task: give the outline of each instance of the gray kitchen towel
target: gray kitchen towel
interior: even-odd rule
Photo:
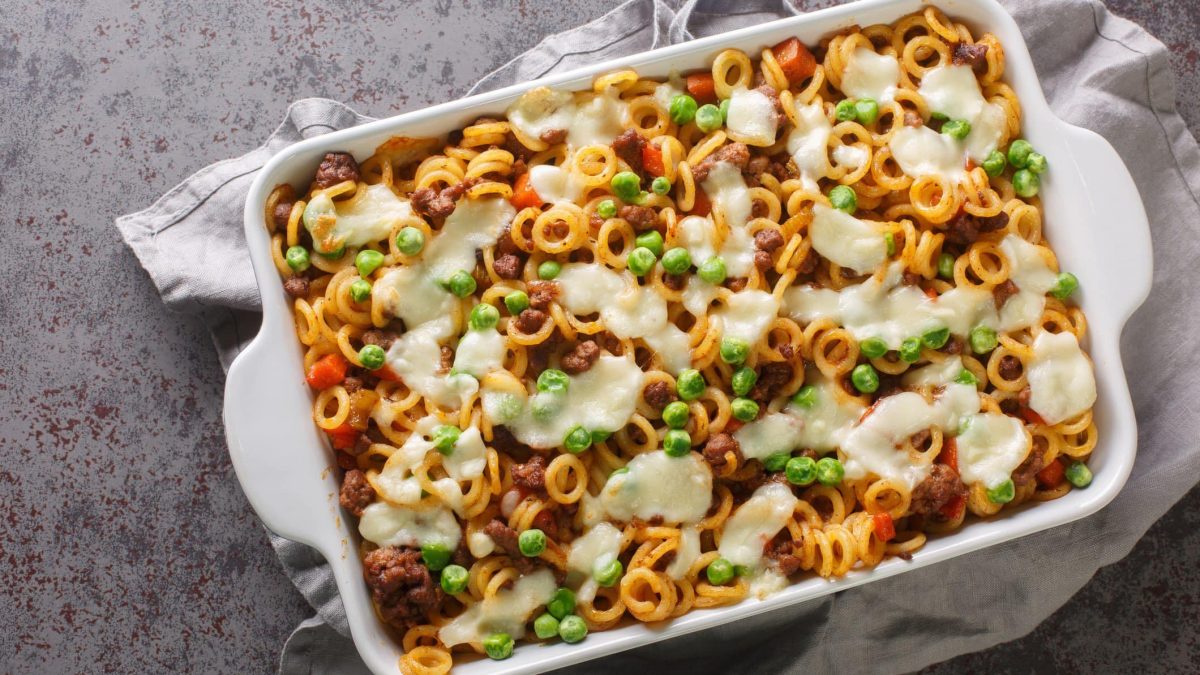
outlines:
[[[1200,329],[1200,276],[1193,261],[1200,259],[1200,150],[1174,108],[1175,95],[1165,47],[1138,26],[1112,15],[1095,0],[1002,0],[1022,29],[1052,108],[1065,121],[1097,131],[1112,143],[1129,168],[1141,192],[1152,227],[1155,273],[1151,297],[1130,321],[1121,342],[1140,429],[1138,457],[1127,486],[1111,505],[1087,519],[832,596],[572,668],[573,672],[605,672],[628,668],[699,672],[791,672],[903,672],[1010,640],[1029,632],[1081,588],[1100,567],[1122,559],[1146,530],[1200,478],[1198,388],[1190,376],[1200,368],[1194,337]],[[117,225],[171,308],[204,317],[226,367],[257,331],[259,299],[242,233],[242,205],[255,172],[278,150],[304,138],[368,120],[334,100],[308,99],[293,104],[284,122],[258,150],[195,173],[147,210],[118,218]],[[741,2],[631,0],[596,21],[549,38],[479,81],[472,94],[594,62],[837,3],[746,0]],[[344,611],[327,566],[316,551],[272,535],[271,539],[289,576],[317,611],[290,636],[278,667],[283,674],[364,672],[350,641]]]

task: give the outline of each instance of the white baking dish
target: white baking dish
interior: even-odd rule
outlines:
[[[296,338],[288,299],[272,262],[262,214],[264,201],[277,183],[306,184],[326,151],[341,150],[364,158],[389,137],[440,135],[484,114],[501,113],[523,90],[542,84],[574,89],[589,88],[594,75],[630,66],[649,77],[663,78],[672,70],[702,69],[719,50],[733,46],[752,54],[793,34],[808,44],[852,24],[888,23],[925,6],[921,0],[866,0],[608,62],[314,138],[285,149],[265,166],[252,186],[245,210],[245,228],[265,312],[259,335],[232,365],[228,376],[224,417],[232,461],[247,497],[266,525],[277,534],[318,548],[330,563],[345,605],[355,643],[365,662],[377,673],[397,673],[401,649],[374,616],[362,575],[353,524],[337,505],[338,482],[330,450],[310,419],[311,394],[303,379],[301,347]],[[1097,134],[1063,123],[1049,110],[1017,23],[993,0],[940,0],[938,6],[951,16],[998,37],[1006,52],[1007,79],[1019,95],[1024,111],[1024,134],[1054,165],[1043,185],[1046,233],[1062,264],[1081,279],[1080,301],[1091,325],[1087,345],[1095,364],[1099,394],[1095,417],[1101,437],[1093,455],[1094,484],[1058,500],[1013,511],[987,522],[973,522],[950,536],[932,539],[911,561],[892,560],[837,580],[806,579],[763,601],[749,599],[735,606],[696,611],[653,630],[639,624],[591,635],[579,645],[520,646],[510,660],[463,662],[455,672],[525,673],[555,668],[706,628],[880,579],[1084,517],[1108,504],[1124,484],[1136,457],[1136,424],[1119,351],[1121,328],[1150,290],[1152,262],[1148,224],[1135,185],[1114,149]]]

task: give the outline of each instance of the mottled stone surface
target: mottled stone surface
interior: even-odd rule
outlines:
[[[112,225],[114,216],[146,205],[190,172],[253,147],[279,122],[290,100],[327,95],[378,117],[456,97],[479,76],[551,33],[601,15],[615,0],[336,2],[206,3],[196,1],[16,3],[0,5],[0,231],[4,236],[0,283],[6,329],[0,333],[0,582],[0,672],[264,672],[272,670],[285,635],[311,612],[282,573],[233,476],[224,445],[220,412],[223,376],[199,321],[167,312]],[[1027,638],[933,668],[936,672],[1187,667],[1197,656],[1200,535],[1200,492],[1193,492],[1121,563],[1105,570],[1074,600]],[[1200,2],[1109,0],[1117,11],[1143,23],[1172,47],[1184,117],[1200,130]]]

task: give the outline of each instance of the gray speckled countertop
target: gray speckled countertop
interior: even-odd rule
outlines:
[[[0,231],[5,241],[0,276],[5,329],[0,332],[0,582],[0,672],[265,672],[273,670],[284,638],[311,611],[284,576],[226,458],[221,417],[223,375],[200,321],[167,312],[111,222],[116,215],[142,208],[190,172],[256,146],[281,119],[289,101],[311,95],[344,100],[366,114],[383,116],[454,98],[484,73],[551,33],[599,16],[617,0],[436,0],[243,3],[72,1],[57,3],[5,3],[0,30]],[[1200,533],[1200,491],[1195,491],[1155,527],[1124,562],[1104,570],[1072,601],[1028,637],[929,669],[938,672],[1068,669],[1101,672],[1153,654],[1155,669],[1189,669],[1200,659]],[[1118,12],[1143,23],[1172,49],[1182,111],[1193,132],[1200,130],[1200,2],[1106,0]]]

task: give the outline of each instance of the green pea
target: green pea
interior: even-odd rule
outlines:
[[[611,432],[603,430],[592,430],[590,433],[590,440],[593,445],[606,441],[611,437]]]
[[[504,297],[504,302],[511,315],[516,316],[526,309],[530,306],[530,301],[528,296],[524,291],[516,290]]]
[[[360,275],[365,278],[380,267],[384,261],[384,256],[381,252],[370,249],[363,249],[357,254],[355,260],[355,265]]]
[[[946,114],[935,111],[930,112],[930,120],[937,122],[947,122],[950,118]]]
[[[734,572],[736,576],[747,576],[752,573],[752,569],[750,567],[743,565],[734,565]]]
[[[971,133],[971,125],[967,120],[959,119],[946,121],[942,126],[941,133],[957,140],[963,140]]]
[[[535,634],[538,638],[543,640],[552,638],[558,635],[559,621],[554,617],[548,613],[544,613],[535,619],[534,624],[534,630]]]
[[[570,380],[567,374],[559,369],[545,369],[538,377],[537,382],[537,388],[539,392],[564,393],[568,390]]]
[[[502,660],[510,657],[514,649],[515,643],[512,637],[506,633],[492,633],[483,639],[483,647],[488,657],[494,660]]]
[[[634,197],[631,203],[638,205],[644,205],[648,198],[650,193],[644,190],[640,190],[638,195]]]
[[[1027,169],[1020,169],[1014,173],[1012,181],[1014,192],[1019,196],[1025,198],[1031,198],[1038,194],[1040,187],[1040,180],[1038,175]]]
[[[1008,162],[1015,168],[1022,169],[1027,167],[1029,157],[1034,151],[1032,145],[1024,139],[1017,139],[1010,144],[1007,155]]]
[[[402,253],[409,256],[415,255],[421,251],[425,242],[425,238],[424,234],[419,228],[408,226],[401,229],[396,238],[396,245],[398,250]]]
[[[816,388],[812,385],[804,385],[792,398],[792,402],[798,406],[803,408],[810,409],[816,405],[818,394]]]
[[[710,563],[706,570],[706,575],[709,582],[714,585],[724,585],[732,581],[735,577],[734,565],[728,560],[724,558],[717,558]]]
[[[537,271],[539,279],[544,280],[554,280],[561,272],[561,264],[553,260],[548,260],[543,262],[538,266]]]
[[[706,104],[698,109],[695,116],[695,121],[698,128],[705,133],[710,133],[718,129],[724,124],[725,116],[720,108],[712,104]],[[723,102],[723,106],[727,107],[727,102]]]
[[[852,99],[845,99],[836,103],[835,110],[835,119],[840,122],[854,120],[857,116],[857,112],[855,106],[855,101]]]
[[[662,262],[665,271],[671,274],[677,275],[686,273],[691,265],[691,260],[689,252],[685,248],[677,247],[666,251],[663,255]]]
[[[474,293],[477,287],[477,283],[471,274],[464,270],[459,270],[452,275],[448,281],[448,290],[457,297],[464,298]]]
[[[472,330],[484,330],[492,328],[497,325],[499,318],[499,312],[494,305],[486,303],[480,303],[473,308],[469,316],[469,325]]]
[[[685,369],[678,376],[676,382],[676,387],[679,397],[684,401],[690,401],[699,398],[704,392],[706,385],[703,375],[697,370],[693,369]]]
[[[666,432],[663,442],[663,448],[667,455],[674,457],[683,457],[687,455],[691,452],[691,440],[690,435],[686,430],[680,429],[671,429]]]
[[[1012,479],[1008,478],[996,486],[988,489],[986,493],[989,500],[994,503],[999,504],[1004,504],[1012,501],[1015,496],[1015,485]]]
[[[1072,273],[1063,273],[1059,274],[1053,287],[1050,289],[1049,294],[1058,299],[1064,300],[1070,296],[1078,287],[1078,279]]]
[[[438,571],[442,570],[449,564],[451,557],[451,551],[446,545],[439,543],[429,543],[421,546],[421,553],[422,559],[427,568],[432,571]]]
[[[714,285],[718,285],[724,282],[726,278],[726,267],[723,259],[718,256],[714,256],[705,261],[698,269],[698,276],[707,283]]]
[[[972,351],[978,354],[983,354],[994,350],[998,344],[998,337],[995,330],[986,326],[980,325],[972,329],[968,336],[968,341],[971,347]]]
[[[1065,469],[1065,477],[1075,488],[1085,488],[1089,486],[1093,479],[1093,474],[1087,465],[1079,461],[1074,461]]]
[[[790,458],[786,463],[785,468],[785,476],[789,483],[800,486],[806,486],[812,484],[817,478],[817,462],[810,457],[804,456]]]
[[[635,246],[647,248],[657,257],[663,255],[664,244],[662,235],[656,230],[650,230],[637,236],[635,240]]]
[[[436,428],[432,436],[432,442],[434,446],[441,454],[449,456],[453,453],[454,448],[460,437],[461,431],[458,427],[450,425],[442,425]]]
[[[874,367],[869,364],[860,364],[851,371],[851,380],[856,389],[863,393],[874,393],[878,388],[880,383],[878,375]]]
[[[582,618],[576,615],[570,615],[565,617],[560,621],[558,634],[563,641],[569,644],[577,643],[583,640],[586,636],[588,631],[586,623]]]
[[[654,194],[661,195],[665,195],[671,190],[671,183],[665,176],[659,176],[654,179],[651,184],[651,190]]]
[[[718,109],[721,115],[722,123],[723,124],[728,120],[729,110],[731,103],[730,99],[725,99],[720,101]]]
[[[720,346],[720,358],[726,363],[734,365],[743,363],[749,354],[750,346],[746,340],[734,337],[726,337],[722,339]]]
[[[881,357],[887,353],[888,349],[887,344],[880,338],[876,337],[872,337],[864,340],[859,344],[860,352],[865,356],[872,359]]]
[[[956,383],[974,386],[978,386],[978,379],[970,370],[964,369],[954,378],[954,382]]]
[[[371,283],[363,279],[358,279],[350,285],[349,292],[353,301],[361,303],[369,298],[372,288]]]
[[[614,560],[595,573],[594,577],[596,582],[603,587],[613,587],[620,579],[624,570],[622,563],[618,560]]]
[[[386,359],[386,355],[384,351],[379,345],[369,344],[363,346],[360,350],[358,356],[363,367],[369,370],[376,370],[383,366]]]
[[[786,452],[778,452],[770,455],[762,460],[764,468],[770,472],[776,472],[785,470],[786,465],[790,461],[791,457],[790,453]]]
[[[688,405],[681,401],[673,401],[663,408],[662,415],[662,419],[670,429],[683,429],[689,421],[690,413]]]
[[[900,359],[908,363],[914,363],[920,359],[922,346],[920,338],[916,337],[906,339],[902,342],[899,351]]]
[[[617,208],[615,202],[610,199],[606,199],[600,202],[599,202],[596,208],[596,213],[603,218],[613,218],[617,213]]]
[[[1029,155],[1026,168],[1035,174],[1042,174],[1048,169],[1048,162],[1045,156],[1036,152],[1034,152]]]
[[[469,574],[467,569],[459,565],[448,565],[442,571],[440,575],[440,584],[443,590],[449,594],[456,594],[465,591],[468,584]]]
[[[828,196],[833,208],[852,214],[857,210],[857,196],[855,191],[847,185],[838,185],[831,190]]]
[[[302,272],[308,269],[311,264],[308,250],[301,246],[292,246],[285,252],[285,259],[288,266],[296,273]]]
[[[547,610],[552,616],[561,621],[565,617],[571,614],[575,610],[576,601],[574,592],[570,588],[560,587],[554,593],[546,604]]]
[[[816,477],[818,482],[828,487],[834,487],[841,483],[844,476],[844,468],[841,462],[835,458],[831,457],[825,457],[816,462]]]
[[[641,277],[648,273],[653,267],[657,261],[655,254],[648,248],[640,246],[630,252],[626,260],[628,269],[635,275]]]
[[[1006,167],[1007,162],[1004,154],[997,150],[993,150],[982,163],[982,167],[989,176],[994,177],[1001,175]]]
[[[896,243],[894,233],[889,232],[884,235],[887,256],[894,256],[896,252]]]
[[[639,196],[640,192],[640,179],[637,174],[629,171],[623,171],[616,174],[611,180],[610,185],[613,192],[617,197],[627,202],[631,202]]]
[[[751,399],[745,398],[735,398],[731,403],[731,411],[734,418],[743,422],[749,422],[755,419],[759,412],[759,405]]]
[[[858,122],[864,125],[869,126],[875,123],[879,115],[879,107],[877,102],[872,99],[861,99],[853,104]]]
[[[953,279],[954,275],[955,258],[952,254],[943,252],[939,256],[937,266],[937,274],[944,279]]]
[[[731,379],[732,389],[736,396],[745,396],[754,386],[758,378],[757,374],[752,368],[743,367],[736,370]]]
[[[697,103],[694,98],[686,94],[679,94],[672,99],[669,105],[669,115],[672,121],[677,125],[682,126],[692,121],[697,113]]]
[[[586,450],[591,444],[591,435],[583,426],[577,425],[569,430],[566,434],[563,441],[563,446],[570,452],[574,454],[578,454]]]
[[[542,530],[536,528],[532,528],[521,532],[518,538],[518,547],[522,555],[529,557],[536,557],[542,553],[546,548],[547,544],[547,538],[545,534]]]
[[[562,396],[558,394],[536,395],[532,400],[530,406],[531,413],[536,420],[544,422],[548,421],[554,417],[561,411],[563,404]]]
[[[344,255],[346,248],[344,243],[338,246],[334,251],[326,252],[314,249],[317,254],[329,260],[335,260],[339,259]]]
[[[950,333],[949,328],[942,328],[928,331],[921,336],[921,341],[924,346],[933,349],[940,349],[949,341]]]

